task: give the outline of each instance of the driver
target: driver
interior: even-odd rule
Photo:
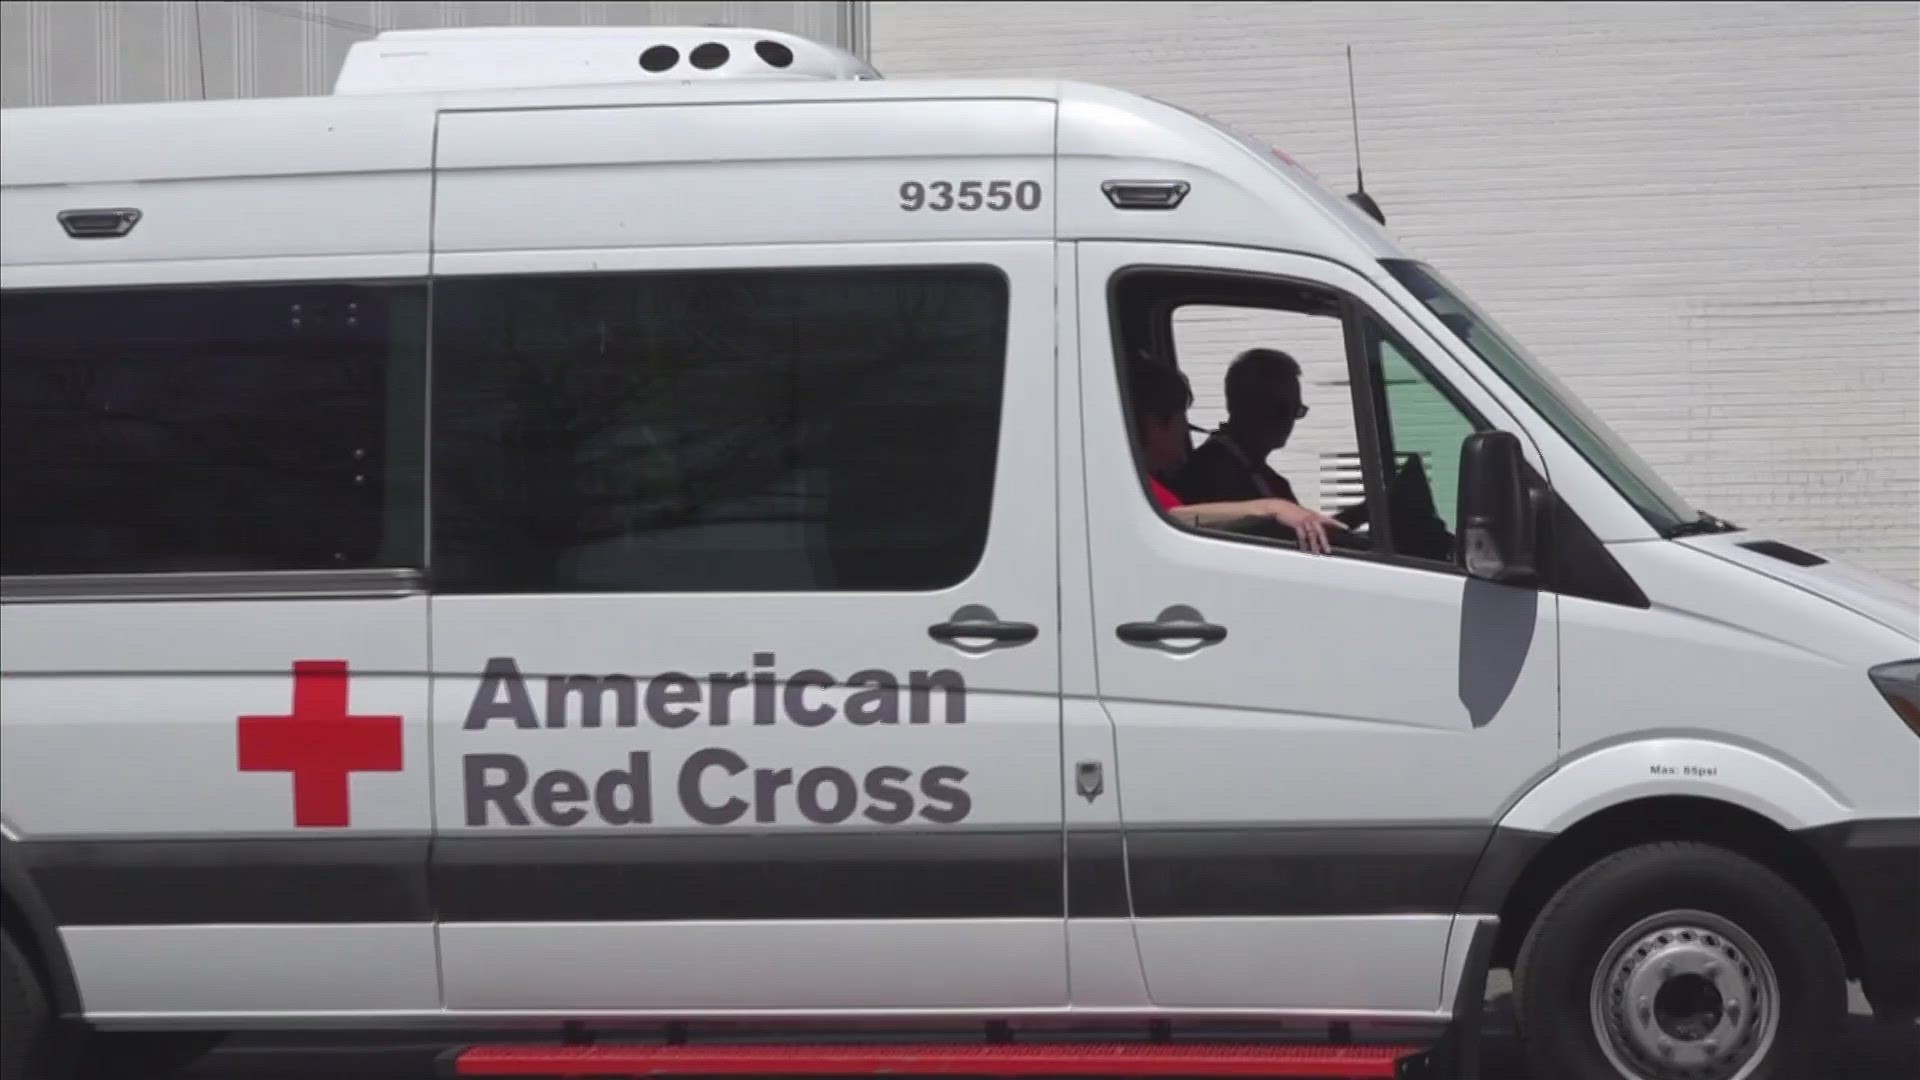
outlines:
[[[1291,483],[1267,463],[1267,456],[1286,445],[1298,420],[1307,416],[1308,408],[1303,402],[1301,368],[1295,359],[1279,350],[1256,348],[1240,353],[1225,372],[1224,388],[1228,418],[1191,454],[1176,476],[1175,487],[1193,501],[1241,500],[1266,497],[1297,502]]]

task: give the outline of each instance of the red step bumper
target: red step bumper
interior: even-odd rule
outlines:
[[[475,1046],[453,1054],[448,1071],[458,1077],[847,1076],[857,1075],[932,1076],[1113,1077],[1123,1076],[1324,1078],[1328,1080],[1394,1080],[1403,1061],[1420,1055],[1421,1048],[1404,1046],[1115,1043],[1101,1044],[685,1046],[681,1045]]]

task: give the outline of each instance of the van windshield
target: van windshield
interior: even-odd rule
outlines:
[[[1545,418],[1665,536],[1732,528],[1695,510],[1545,369],[1529,356],[1433,268],[1410,260],[1382,260],[1382,265],[1404,285]]]

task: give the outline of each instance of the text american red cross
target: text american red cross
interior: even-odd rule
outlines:
[[[335,660],[310,660],[294,662],[293,712],[286,715],[241,716],[238,720],[238,767],[240,771],[284,771],[293,774],[294,824],[298,827],[348,826],[350,819],[349,774],[358,771],[399,772],[403,766],[402,718],[397,715],[348,715],[348,663]]]

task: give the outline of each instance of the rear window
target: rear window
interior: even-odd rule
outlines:
[[[325,283],[88,291],[13,291],[0,296],[0,567],[6,575],[273,571],[418,567],[423,557],[422,460],[426,286]]]

